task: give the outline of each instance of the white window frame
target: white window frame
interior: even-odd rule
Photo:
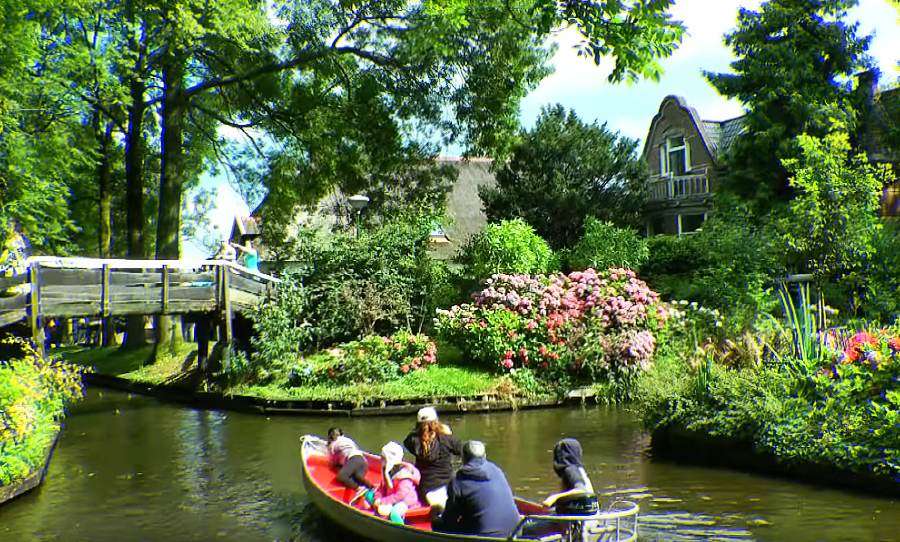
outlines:
[[[691,170],[690,153],[690,147],[687,137],[681,134],[669,134],[664,137],[664,142],[660,147],[660,174],[663,175],[671,174],[672,169],[670,167],[669,157],[672,152],[676,152],[680,150],[684,150],[684,170],[686,175]],[[680,137],[682,140],[682,145],[672,145],[672,140]]]
[[[678,236],[688,235],[692,235],[696,233],[702,229],[702,226],[696,230],[689,232],[684,232],[682,226],[682,215],[680,212],[677,216],[677,232]],[[704,225],[708,218],[708,213],[703,211],[703,223]],[[684,213],[692,215],[701,213]]]

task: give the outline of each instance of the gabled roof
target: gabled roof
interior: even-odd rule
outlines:
[[[688,106],[686,101],[681,96],[669,95],[663,99],[658,112],[651,122],[647,137],[645,140],[643,155],[645,161],[652,141],[652,136],[657,124],[663,117],[663,111],[668,103],[673,103],[685,112],[691,120],[704,143],[712,156],[715,157],[715,153],[716,145],[712,135],[708,132],[706,124],[700,118],[696,110],[692,107]],[[713,128],[718,133],[718,128]]]

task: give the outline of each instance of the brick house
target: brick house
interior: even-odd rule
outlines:
[[[717,186],[721,172],[719,160],[734,142],[744,133],[743,116],[721,121],[704,120],[683,98],[670,95],[663,99],[658,112],[651,121],[642,156],[650,172],[648,198],[644,213],[646,233],[650,235],[659,234],[690,234],[701,228],[712,209],[712,196]],[[873,163],[888,163],[893,165],[893,179],[883,179],[884,189],[882,212],[884,216],[900,216],[900,150],[896,144],[900,127],[900,87],[878,90],[877,75],[871,72],[859,74],[859,88],[865,95],[868,106],[863,119],[860,137],[869,158]]]
[[[646,234],[685,234],[694,232],[701,228],[711,209],[713,192],[717,183],[718,159],[742,132],[742,117],[721,121],[702,120],[696,110],[688,105],[683,98],[670,95],[663,99],[658,112],[651,122],[642,156],[650,171],[650,183],[645,211]]]

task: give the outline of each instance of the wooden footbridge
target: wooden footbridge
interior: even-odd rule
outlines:
[[[43,256],[28,258],[26,272],[10,277],[0,277],[0,328],[23,321],[28,321],[35,344],[40,348],[44,342],[44,325],[51,319],[145,315],[195,315],[206,331],[211,323],[219,326],[219,338],[227,344],[232,340],[232,320],[234,313],[244,311],[258,303],[279,279],[251,270],[230,261],[218,260],[138,260]],[[206,349],[201,343],[201,354]]]

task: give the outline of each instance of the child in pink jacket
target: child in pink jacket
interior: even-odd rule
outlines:
[[[403,524],[406,513],[409,509],[421,506],[417,490],[421,475],[414,465],[403,461],[403,449],[401,445],[393,441],[388,443],[382,448],[383,482],[377,492],[369,491],[366,496],[366,500],[375,507],[378,514],[389,519],[394,523]]]

